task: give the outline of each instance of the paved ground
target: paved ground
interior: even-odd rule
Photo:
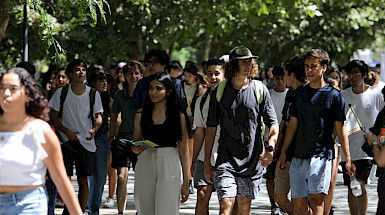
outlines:
[[[339,215],[344,215],[349,214],[349,209],[347,201],[347,188],[343,184],[342,174],[338,174],[338,178],[336,186],[333,206],[335,207],[334,214]],[[252,207],[251,214],[265,215],[270,214],[270,205],[266,189],[265,182],[262,189],[263,192],[261,196],[252,202]],[[368,214],[375,214],[377,206],[378,197],[377,196],[377,179],[376,176],[370,185],[366,185],[369,197],[369,201]],[[128,188],[128,193],[127,206],[124,214],[135,214],[136,210],[134,205],[133,196],[134,172],[130,171],[129,173]],[[190,195],[190,196],[188,201],[180,206],[180,214],[186,215],[194,214],[195,210],[196,194]],[[210,202],[210,214],[219,214],[219,206],[217,197],[216,193],[214,193]],[[114,208],[110,209],[104,208],[100,209],[101,215],[106,215],[117,214],[117,208],[115,203]],[[103,198],[107,197],[108,187],[106,183],[104,194],[103,193]],[[77,185],[74,177],[71,179],[76,191],[77,189]],[[61,214],[62,209],[58,208],[54,211],[58,214]]]

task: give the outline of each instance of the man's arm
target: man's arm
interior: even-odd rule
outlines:
[[[89,131],[90,135],[90,137],[85,138],[88,140],[94,139],[95,135],[100,127],[101,127],[102,123],[102,117],[100,113],[96,113],[98,114],[95,114],[95,121],[94,128],[93,128]]]
[[[268,145],[275,147],[277,141],[279,130],[279,129],[278,125],[272,125],[269,130]],[[261,166],[266,167],[273,161],[273,158],[274,152],[265,150],[265,152],[260,155]]]
[[[61,121],[58,117],[58,114],[59,112],[53,109],[51,109],[51,113],[53,123],[55,127],[56,128],[65,133],[69,140],[73,140],[78,141],[78,138],[76,134],[78,134],[78,132],[75,132],[77,133],[71,131],[63,125]]]
[[[288,149],[294,138],[298,128],[298,118],[291,116],[291,117],[286,130],[286,133],[281,151],[281,153],[279,157],[278,165],[281,170],[283,170],[287,167],[285,166],[286,158],[286,153]]]
[[[348,172],[349,175],[355,175],[355,171],[356,169],[353,163],[352,163],[350,155],[348,138],[344,123],[343,121],[335,121],[334,125],[336,130],[339,141],[341,145],[341,147],[346,159],[346,168]]]
[[[204,171],[206,179],[208,182],[213,183],[213,168],[211,165],[211,158],[212,150],[214,143],[215,136],[217,128],[218,127],[212,127],[208,126],[206,129],[205,136],[205,152],[204,167]]]
[[[117,132],[115,131],[117,131],[116,126],[117,128],[117,117],[118,115],[114,113],[111,113],[110,125],[109,134],[110,144],[113,139],[113,138],[117,136]]]
[[[196,129],[194,135],[193,153],[191,169],[191,174],[192,176],[194,171],[195,165],[195,163],[200,152],[202,148],[204,140],[205,134],[205,128],[201,127],[196,127]]]

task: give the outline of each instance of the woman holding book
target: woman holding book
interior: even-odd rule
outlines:
[[[158,146],[150,148],[146,146],[138,146],[132,145],[133,151],[138,154],[138,161],[136,165],[135,178],[134,195],[135,205],[139,214],[151,215],[156,214],[175,215],[179,214],[179,201],[182,203],[188,199],[189,193],[188,181],[190,165],[188,148],[187,143],[188,135],[188,131],[186,123],[186,116],[176,91],[174,82],[169,74],[161,72],[150,82],[149,92],[146,97],[144,103],[143,108],[139,109],[135,117],[134,128],[134,141],[148,140],[158,145]],[[179,153],[176,148],[178,143]],[[183,182],[181,177],[183,174]]]

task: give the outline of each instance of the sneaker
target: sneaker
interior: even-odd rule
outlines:
[[[88,211],[84,211],[84,215],[92,215],[92,213]]]
[[[281,207],[280,210],[281,215],[288,215],[288,213],[286,213]]]
[[[189,194],[194,194],[194,189],[193,184],[191,179],[189,182]]]
[[[271,215],[280,215],[280,208],[276,207],[278,208],[272,208],[271,211]]]
[[[108,197],[105,203],[104,201],[103,207],[106,208],[110,208],[114,207],[115,202],[114,201],[113,199],[109,198]]]
[[[62,199],[60,198],[62,197],[57,197],[57,199],[55,203],[55,207],[62,208],[64,207],[64,203]]]

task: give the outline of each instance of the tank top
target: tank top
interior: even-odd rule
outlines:
[[[41,144],[46,143],[43,131],[43,127],[50,127],[47,123],[39,120],[30,123],[27,129],[23,131],[9,132],[0,132],[0,185],[13,186],[23,186],[40,185],[45,183],[46,167],[43,160],[48,156]]]
[[[167,117],[163,124],[153,124],[149,126],[149,128],[142,128],[143,132],[146,129],[146,132],[142,133],[145,140],[149,140],[159,145],[158,147],[177,147],[178,136],[177,136],[175,127],[176,126],[171,124],[170,121]]]

